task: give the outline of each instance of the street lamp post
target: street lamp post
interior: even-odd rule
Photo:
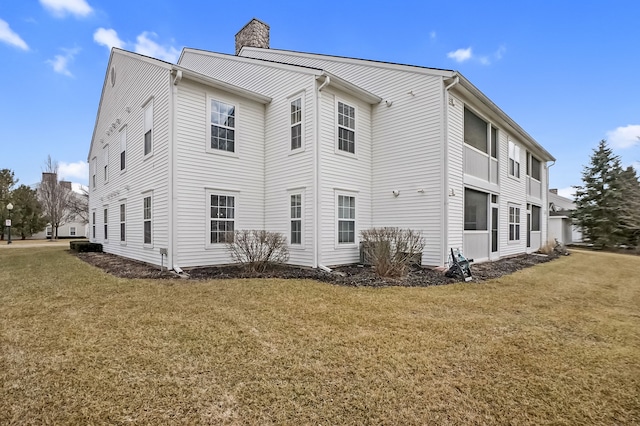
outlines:
[[[6,220],[6,224],[8,231],[8,240],[7,244],[11,244],[12,243],[11,238],[11,213],[13,209],[13,204],[11,203],[9,203],[6,207],[8,211],[9,217],[10,218]]]

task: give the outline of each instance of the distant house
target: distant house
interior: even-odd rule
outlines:
[[[82,220],[82,218],[71,216],[63,224],[58,227],[58,238],[84,238],[88,237],[88,224]],[[44,230],[31,236],[30,239],[50,239],[55,237],[55,230],[51,224],[48,224]],[[71,192],[71,196],[76,197],[82,196],[80,194],[76,194],[72,189],[72,182],[68,181],[60,181],[57,183],[67,190]],[[57,180],[57,174],[53,173],[42,172],[43,180],[47,178]]]
[[[259,228],[287,235],[291,264],[314,267],[354,263],[359,260],[359,231],[372,227],[393,226],[422,231],[426,244],[422,257],[423,265],[445,265],[450,248],[459,248],[478,262],[536,250],[547,241],[548,162],[554,159],[548,152],[459,72],[366,60],[269,49],[269,27],[255,18],[236,35],[236,56],[189,48],[183,51],[177,65],[114,48],[108,64],[88,158],[90,166],[90,239],[103,244],[105,251],[154,264],[166,263],[181,267],[224,264],[232,262],[223,242],[234,230]]]
[[[576,207],[574,201],[568,198],[558,195],[557,189],[550,189],[548,198],[549,204],[549,240],[552,241],[556,240],[563,244],[582,243],[582,231],[578,226],[574,225],[571,216],[572,212]]]

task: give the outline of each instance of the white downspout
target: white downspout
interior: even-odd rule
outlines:
[[[320,221],[322,217],[320,213],[321,205],[321,199],[320,195],[321,181],[320,167],[321,159],[320,114],[321,94],[322,89],[330,83],[330,77],[324,73],[324,81],[317,89],[315,117],[316,115],[314,169],[314,202],[315,206],[314,211],[314,252],[313,267],[318,267],[322,269],[329,269],[321,265],[321,256],[320,252],[321,248],[321,226]]]
[[[175,200],[176,193],[175,191],[176,161],[177,143],[176,145],[177,135],[177,131],[174,120],[177,115],[177,102],[178,90],[177,86],[182,78],[182,70],[177,70],[171,84],[169,118],[169,133],[170,137],[169,142],[169,177],[169,197],[169,221],[170,227],[169,232],[167,268],[171,267],[177,272],[182,272],[177,264],[176,246],[177,232],[177,200]]]
[[[456,75],[455,80],[444,88],[443,105],[443,133],[444,137],[443,146],[443,203],[444,201],[443,211],[442,242],[443,240],[444,252],[441,251],[441,265],[445,265],[447,257],[448,245],[449,237],[448,233],[449,209],[449,170],[448,163],[449,151],[448,128],[448,120],[449,90],[455,85],[459,83],[459,76]]]

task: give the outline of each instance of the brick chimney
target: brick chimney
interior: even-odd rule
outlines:
[[[235,54],[238,55],[243,46],[263,48],[269,49],[269,35],[270,27],[265,23],[255,18],[254,18],[244,26],[235,36]]]

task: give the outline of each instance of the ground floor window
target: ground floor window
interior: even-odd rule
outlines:
[[[520,208],[513,206],[509,206],[509,241],[520,241]]]
[[[146,196],[143,200],[143,244],[151,244],[152,240],[152,196]]]
[[[125,243],[126,239],[126,205],[124,204],[120,204],[120,241]]]
[[[211,194],[209,198],[210,200],[210,238],[209,242],[212,244],[224,243],[228,241],[232,241],[235,227],[235,213],[236,205],[234,196],[225,195]]]
[[[96,212],[94,211],[92,211],[92,238],[95,239],[96,237]]]
[[[104,233],[103,237],[106,242],[108,239],[108,208],[104,208],[104,214],[103,221]]]
[[[489,194],[467,188],[465,188],[464,203],[464,230],[488,230],[488,195]]]
[[[70,227],[69,235],[72,236],[76,236],[76,227]]]
[[[51,237],[52,235],[52,228],[51,226],[47,226],[46,231],[46,235],[47,237]]]
[[[356,215],[355,198],[354,196],[338,195],[338,200],[337,204],[338,210],[338,220],[337,224],[338,234],[338,244],[351,244],[355,243],[355,225]]]
[[[290,196],[290,244],[295,245],[301,245],[302,241],[302,194],[294,194]]]

